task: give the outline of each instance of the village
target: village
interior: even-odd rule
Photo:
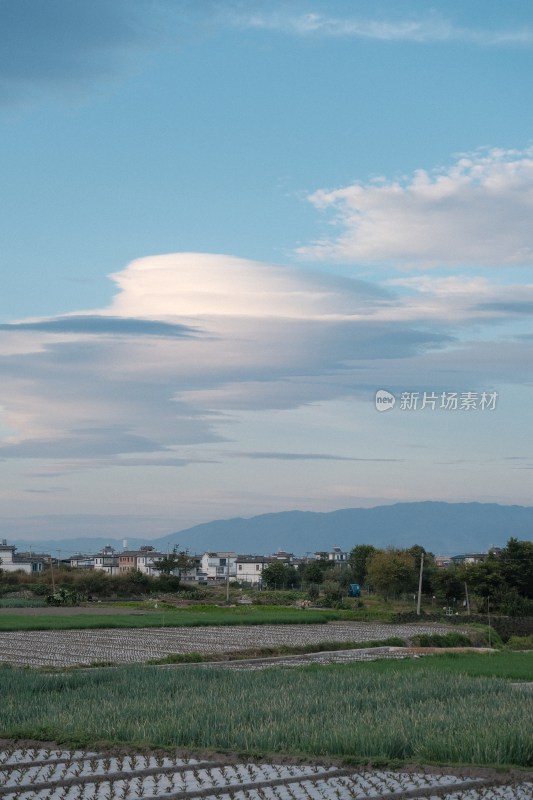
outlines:
[[[272,564],[280,562],[295,569],[315,561],[328,562],[329,566],[347,566],[350,554],[334,544],[331,549],[297,556],[290,552],[279,550],[269,555],[241,554],[231,551],[207,551],[202,554],[191,555],[185,551],[177,555],[175,568],[167,571],[179,576],[185,581],[201,584],[229,580],[247,584],[257,588],[261,588],[263,571]],[[171,552],[163,553],[148,544],[134,550],[127,547],[127,540],[123,540],[123,551],[118,551],[109,544],[95,554],[77,554],[61,559],[59,554],[55,557],[48,553],[18,552],[15,545],[9,545],[6,539],[2,539],[0,545],[0,569],[9,572],[39,573],[51,567],[69,567],[82,570],[98,570],[110,575],[123,575],[134,570],[151,577],[158,577],[162,571],[160,562],[169,556]],[[481,563],[488,557],[488,553],[467,553],[451,556],[434,556],[435,567],[445,569],[453,565]],[[490,553],[497,554],[500,548],[492,548]]]

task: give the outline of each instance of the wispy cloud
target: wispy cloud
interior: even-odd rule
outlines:
[[[140,0],[78,0],[74,3],[67,0],[4,0],[0,5],[0,104],[39,100],[44,92],[72,100],[85,96],[104,80],[109,88],[123,75],[142,68],[142,60],[148,53],[181,47],[199,36],[223,36],[228,29],[237,29],[244,32],[257,30],[302,38],[348,38],[387,43],[402,42],[423,44],[460,42],[487,47],[528,46],[533,45],[533,27],[526,26],[504,29],[468,28],[434,12],[399,19],[397,14],[389,19],[378,13],[366,16],[344,15],[316,11],[316,3],[304,12],[287,9],[288,4],[209,0],[194,4],[186,0],[160,0],[156,3],[144,3]]]
[[[256,29],[279,32],[288,35],[303,37],[355,38],[389,42],[432,43],[439,42],[464,42],[484,46],[529,45],[533,44],[533,28],[526,27],[493,30],[486,28],[468,28],[457,25],[452,21],[434,13],[402,20],[392,19],[337,16],[312,11],[296,14],[285,11],[270,10],[262,12],[243,12],[231,14],[230,19],[234,25],[244,29]]]
[[[368,458],[348,457],[325,453],[307,453],[258,451],[256,452],[248,452],[236,453],[230,454],[234,457],[246,458],[258,460],[302,461],[337,461],[360,462],[401,462],[405,460],[400,458]]]
[[[533,147],[523,151],[489,150],[463,155],[452,166],[428,172],[421,169],[409,176],[396,179],[379,178],[369,183],[357,183],[334,190],[322,189],[313,193],[308,199],[317,209],[331,212],[334,225],[342,230],[339,236],[325,237],[298,251],[301,256],[312,259],[395,264],[407,266],[472,265],[488,266],[529,265],[533,264],[533,227],[530,222],[533,205]]]
[[[152,336],[184,338],[198,332],[188,326],[154,320],[127,318],[104,315],[87,314],[58,317],[42,320],[0,324],[0,330],[9,331],[39,331],[44,333],[65,334],[128,336]]]

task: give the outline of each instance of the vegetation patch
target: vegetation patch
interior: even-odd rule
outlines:
[[[204,626],[299,624],[322,624],[344,618],[342,613],[333,611],[307,610],[283,607],[268,607],[246,606],[231,608],[219,608],[215,606],[195,606],[184,608],[166,605],[162,608],[155,608],[152,603],[152,607],[132,608],[132,614],[102,615],[95,609],[94,613],[77,614],[74,608],[70,614],[30,615],[0,615],[0,631],[45,630],[63,630],[105,628],[189,627]]]
[[[95,748],[103,741],[147,747],[180,747],[245,752],[382,759],[422,763],[533,766],[533,745],[524,732],[530,729],[533,712],[533,693],[513,688],[503,677],[519,679],[532,668],[531,653],[510,653],[482,656],[440,656],[419,661],[383,662],[246,672],[204,667],[200,670],[162,670],[152,667],[129,666],[108,670],[47,674],[7,667],[0,669],[0,736],[16,739],[58,740]]]
[[[510,637],[505,646],[510,650],[518,650],[533,651],[533,634],[528,636],[514,636]],[[533,674],[531,677],[533,678]]]
[[[472,646],[472,641],[467,635],[457,632],[453,632],[445,634],[424,634],[414,637],[413,644],[416,644],[421,647],[435,647],[439,648],[444,647],[457,647]]]

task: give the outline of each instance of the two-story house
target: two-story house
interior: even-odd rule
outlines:
[[[271,564],[275,559],[267,556],[251,555],[239,555],[236,560],[236,580],[244,582],[256,586],[261,585],[262,581],[262,576],[263,570]]]
[[[38,554],[32,555],[28,553],[16,554],[16,547],[13,545],[8,545],[6,539],[0,540],[0,569],[9,572],[22,571],[26,573],[41,572],[44,568],[45,562],[50,560],[50,556],[43,554]]]
[[[201,572],[206,576],[208,580],[219,580],[236,578],[236,566],[237,554],[234,552],[218,551],[220,552],[207,552],[202,555],[201,562]]]

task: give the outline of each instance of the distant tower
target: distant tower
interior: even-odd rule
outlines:
[[[128,543],[126,538],[123,538],[122,544],[123,546],[123,550],[127,550]]]

